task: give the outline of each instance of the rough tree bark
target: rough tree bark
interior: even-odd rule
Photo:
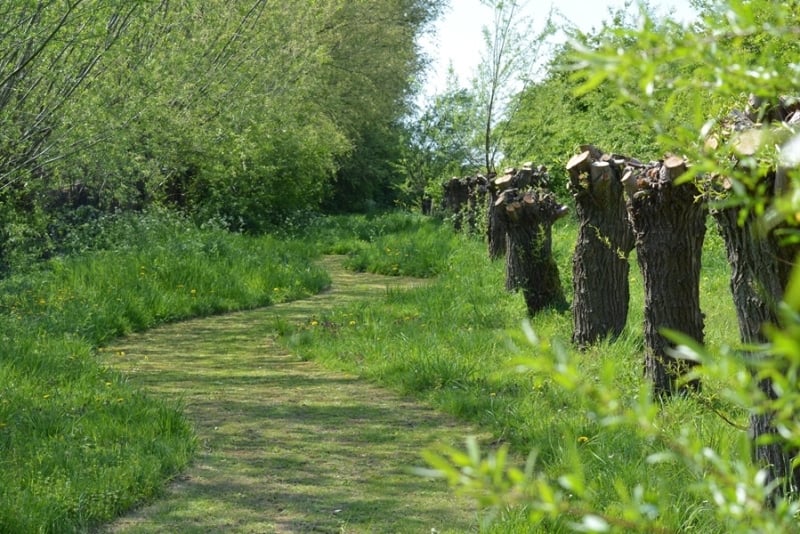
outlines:
[[[497,260],[505,254],[507,248],[506,239],[506,229],[496,206],[499,197],[505,190],[513,188],[522,190],[531,187],[547,188],[549,181],[546,168],[542,165],[534,169],[533,164],[528,161],[519,171],[515,168],[507,168],[502,176],[491,175],[488,182],[489,199],[487,221],[487,239],[489,256],[491,260]]]
[[[739,210],[734,207],[714,211],[713,215],[726,244],[727,254],[731,267],[730,287],[736,309],[741,341],[747,346],[767,342],[762,329],[767,324],[778,324],[777,307],[785,289],[780,280],[779,247],[775,239],[767,237],[759,230],[757,220],[752,214],[743,223],[739,225]],[[774,414],[769,410],[756,409],[750,415],[750,436],[753,441],[752,448],[753,460],[758,465],[764,466],[767,471],[767,485],[779,481],[771,501],[800,487],[800,473],[792,469],[792,459],[798,451],[789,451],[779,442],[777,430],[773,424]],[[775,400],[777,396],[769,378],[759,380],[759,387],[766,399]],[[765,436],[771,438],[769,443],[761,443]]]
[[[506,168],[503,175],[494,177],[489,184],[489,190],[491,194],[488,215],[487,235],[489,256],[491,260],[497,260],[505,255],[507,247],[507,229],[505,225],[505,219],[500,212],[498,200],[507,189],[516,189],[520,190],[528,188],[531,183],[531,176],[532,172],[530,166],[525,166],[519,171],[514,167]]]
[[[567,207],[557,202],[553,194],[540,189],[523,191],[511,188],[502,192],[498,198],[496,206],[500,218],[506,229],[507,246],[506,259],[506,289],[510,291],[522,290],[528,312],[531,316],[547,307],[560,307],[566,304],[560,280],[557,266],[552,256],[552,223],[567,213]]]
[[[626,159],[619,156],[605,155],[594,147],[586,145],[584,152],[571,158],[567,164],[570,180],[568,186],[575,200],[576,212],[579,223],[578,237],[573,258],[573,300],[572,304],[573,326],[572,342],[579,347],[585,347],[603,338],[619,336],[627,321],[629,301],[629,265],[628,256],[634,245],[633,235],[626,209],[621,180]]]
[[[766,324],[779,324],[777,306],[784,294],[797,254],[797,245],[783,245],[773,231],[767,232],[759,224],[760,219],[750,212],[742,222],[739,209],[732,207],[716,210],[712,213],[725,242],[731,270],[730,287],[736,309],[741,341],[746,345],[757,345],[767,341],[763,329]],[[775,484],[768,502],[773,505],[782,497],[787,497],[800,490],[800,468],[792,466],[799,451],[785,447],[774,422],[775,413],[768,405],[779,397],[769,376],[758,379],[758,386],[766,402],[751,408],[749,428],[753,461],[767,471],[767,484]],[[744,113],[734,112],[731,117],[732,138],[740,159],[746,161],[756,156],[761,138],[755,120],[795,122],[800,119],[800,108],[784,106],[785,100],[780,99],[768,107],[751,97],[749,109]],[[769,170],[759,180],[760,189],[771,198],[779,197],[788,191],[788,180],[785,169],[779,167],[777,171]],[[754,364],[752,371],[758,376],[763,357],[750,353]]]
[[[476,231],[478,224],[478,217],[482,213],[487,191],[487,183],[485,177],[479,175],[477,176],[460,178],[456,177],[451,178],[444,186],[444,208],[452,214],[454,228],[457,232],[462,229],[465,222],[469,231]]]
[[[488,184],[486,178],[481,175],[465,178],[467,185],[468,194],[467,207],[467,215],[466,217],[469,231],[472,233],[476,232],[479,226],[479,218],[482,216],[488,193]]]
[[[506,231],[500,218],[496,204],[500,194],[503,190],[498,189],[498,185],[495,183],[496,175],[491,173],[487,180],[488,199],[487,212],[487,241],[489,258],[493,261],[498,259],[505,254],[506,246]]]
[[[469,198],[469,189],[466,181],[457,177],[452,177],[444,186],[444,206],[447,211],[452,214],[453,225],[456,231],[460,230],[462,226],[463,212],[468,204]]]
[[[706,209],[698,199],[698,190],[691,181],[678,185],[674,181],[687,170],[683,158],[670,157],[663,161],[643,166],[629,165],[622,180],[626,190],[628,214],[633,226],[638,262],[642,273],[645,293],[644,327],[645,343],[645,375],[652,381],[654,396],[667,398],[675,393],[699,389],[700,383],[696,380],[679,383],[695,362],[672,357],[669,352],[673,345],[660,333],[663,328],[678,331],[702,343],[703,339],[704,317],[700,309],[699,296],[699,283],[702,249],[706,229],[705,225]]]

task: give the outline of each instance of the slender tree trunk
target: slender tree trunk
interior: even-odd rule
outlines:
[[[553,222],[567,213],[567,208],[557,202],[552,194],[538,190],[522,191],[515,189],[507,189],[499,196],[496,207],[507,231],[506,276],[506,289],[512,291],[521,289],[530,316],[549,306],[564,306],[565,302],[557,266],[552,256],[552,242],[551,231]]]
[[[622,332],[627,320],[629,301],[629,265],[628,256],[634,245],[633,235],[626,209],[621,181],[624,159],[616,157],[603,156],[598,149],[584,151],[571,159],[567,165],[570,177],[569,186],[575,202],[579,226],[578,238],[573,258],[573,300],[572,304],[573,326],[572,342],[579,347],[584,347],[606,337],[616,337]]]
[[[696,379],[679,385],[680,378],[696,363],[675,358],[670,355],[671,344],[661,333],[662,328],[681,332],[702,344],[703,340],[704,319],[699,302],[699,282],[702,248],[706,229],[705,225],[706,209],[698,199],[698,190],[692,182],[677,185],[673,183],[686,169],[684,160],[673,156],[665,161],[639,168],[629,167],[623,180],[629,200],[627,206],[634,232],[637,257],[643,278],[645,294],[644,328],[645,340],[645,375],[652,381],[655,397],[666,397],[689,390],[699,390],[700,384]]]

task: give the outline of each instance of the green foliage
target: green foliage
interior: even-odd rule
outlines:
[[[648,17],[637,27],[617,28],[602,37],[597,48],[583,48],[573,66],[585,73],[579,93],[586,93],[600,86],[608,86],[631,111],[633,118],[657,134],[655,140],[663,151],[676,151],[692,160],[694,173],[723,173],[751,186],[759,174],[750,172],[751,165],[731,165],[742,156],[737,150],[738,139],[722,132],[732,110],[746,111],[748,93],[774,101],[778,95],[794,94],[800,80],[793,60],[798,44],[793,38],[798,22],[797,8],[793,2],[700,2],[701,12],[700,22],[688,30],[668,20],[658,24]],[[785,138],[762,143],[753,157],[765,165],[777,164],[778,152],[775,147],[785,143]],[[708,142],[712,137],[720,147],[711,151]],[[761,202],[757,195],[740,201]],[[631,44],[621,54],[619,42]]]
[[[661,158],[666,150],[684,153],[686,147],[677,143],[659,143],[659,135],[663,129],[687,122],[692,111],[685,102],[683,93],[677,92],[670,86],[655,86],[652,91],[650,108],[643,110],[636,101],[630,101],[624,96],[636,92],[635,76],[617,84],[602,79],[602,71],[579,64],[579,56],[590,54],[602,44],[609,49],[625,49],[637,43],[632,35],[636,30],[639,20],[621,9],[592,36],[573,32],[570,41],[558,48],[549,62],[543,79],[531,85],[515,96],[518,110],[515,121],[507,126],[501,149],[510,161],[533,160],[548,167],[558,190],[567,184],[566,161],[585,144],[593,144],[603,150],[647,161]],[[653,32],[677,40],[685,30],[668,19],[658,18],[645,4],[642,13],[651,18],[650,24]],[[659,67],[672,76],[691,76],[689,67],[665,61]],[[662,112],[667,109],[669,121],[656,125],[644,117],[651,111]]]
[[[221,219],[231,229],[263,233],[291,213],[321,208],[356,209],[392,204],[401,175],[396,171],[403,133],[399,120],[410,110],[414,78],[424,66],[415,39],[442,9],[442,0],[383,0],[379,2],[287,1],[278,9],[263,0],[148,2],[119,2],[115,0],[81,0],[70,2],[6,2],[0,9],[0,47],[7,51],[0,60],[0,122],[4,135],[0,143],[0,236],[5,235],[6,264],[48,257],[61,246],[57,239],[70,223],[82,224],[99,213],[141,209],[156,202],[179,208],[197,222]],[[97,212],[75,221],[67,214],[75,208],[88,208]],[[67,199],[76,189],[89,192],[82,200]]]
[[[508,125],[503,144],[503,151],[508,160],[519,162],[532,160],[547,167],[555,190],[565,194],[568,181],[565,164],[572,155],[579,152],[579,147],[584,144],[594,144],[603,150],[638,158],[644,161],[660,157],[654,133],[647,134],[646,125],[632,115],[629,106],[619,103],[617,95],[605,84],[586,94],[576,96],[575,91],[584,83],[567,69],[574,50],[564,47],[551,61],[545,80],[528,88],[517,96],[519,109],[514,123]]]
[[[631,389],[619,375],[620,363],[592,366],[557,342],[534,323],[518,343],[528,353],[512,364],[532,376],[533,384],[553,384],[560,395],[573,400],[565,412],[586,414],[593,434],[583,433],[572,446],[566,432],[566,456],[572,459],[554,470],[541,443],[532,447],[538,453],[523,471],[498,461],[506,452],[483,454],[470,444],[468,455],[453,449],[431,453],[430,460],[455,485],[498,511],[521,506],[523,513],[511,514],[518,523],[535,531],[742,532],[796,532],[799,505],[794,487],[786,498],[775,499],[764,469],[749,459],[745,415],[771,413],[777,433],[760,437],[760,444],[777,441],[791,451],[800,443],[796,414],[800,400],[795,381],[800,365],[800,350],[797,343],[799,269],[795,269],[781,308],[779,325],[767,325],[768,343],[759,347],[744,347],[758,355],[746,359],[736,347],[736,336],[730,317],[727,330],[717,331],[707,311],[706,328],[722,345],[702,347],[678,332],[664,333],[677,344],[676,356],[700,361],[692,377],[703,380],[704,393],[662,404],[653,401],[642,387]],[[799,22],[796,2],[729,1],[697,3],[704,11],[701,23],[687,30],[669,21],[655,22],[643,8],[638,26],[607,29],[596,45],[582,47],[578,64],[582,85],[570,100],[578,102],[595,94],[612,95],[628,109],[630,118],[655,134],[657,149],[688,155],[693,165],[691,176],[706,186],[716,175],[731,176],[737,201],[773,222],[796,222],[796,172],[791,172],[787,196],[774,202],[756,186],[765,169],[782,164],[796,168],[796,132],[768,132],[753,155],[738,150],[736,136],[727,137],[722,126],[732,108],[743,110],[748,92],[771,100],[782,94],[795,95],[799,80],[795,58]],[[620,450],[629,455],[624,465],[613,465],[609,452],[593,449],[594,445],[620,434],[632,436]],[[776,399],[768,398],[758,386],[766,377],[777,382]],[[624,467],[636,464],[643,466],[637,475]],[[605,464],[600,471],[592,471],[598,460]],[[723,287],[722,279],[712,285]]]
[[[146,3],[131,3],[112,0],[78,0],[65,3],[16,1],[6,2],[0,8],[1,31],[0,36],[0,49],[4,50],[0,64],[0,127],[4,133],[0,146],[0,183],[5,185],[28,179],[41,179],[43,165],[63,155],[54,152],[53,131],[65,124],[64,109],[73,99],[81,97],[100,71],[100,59],[132,30],[132,21],[150,15],[150,6]]]
[[[520,324],[527,315],[521,296],[504,292],[502,262],[490,263],[481,241],[457,235],[457,246],[447,253],[447,269],[425,284],[406,292],[389,291],[381,301],[343,308],[317,317],[320,324],[341,325],[337,328],[295,330],[285,324],[281,340],[303,357],[318,359],[418,397],[473,423],[480,432],[489,431],[491,444],[481,441],[467,449],[439,448],[425,452],[432,468],[482,505],[486,532],[563,532],[607,523],[612,530],[723,532],[743,528],[736,517],[724,514],[714,498],[736,507],[736,484],[755,481],[756,471],[750,464],[746,432],[747,407],[728,395],[731,373],[705,377],[702,397],[679,399],[664,405],[652,403],[642,373],[642,294],[640,273],[632,260],[631,313],[621,338],[579,352],[556,340],[567,338],[571,323],[570,312],[551,310],[538,314],[520,334]],[[731,299],[719,297],[727,290],[729,270],[721,237],[710,233],[704,251],[701,292],[710,346],[717,353],[735,332],[736,318]],[[577,227],[566,218],[554,226],[554,254],[562,274],[569,270]],[[392,235],[363,245],[383,255]],[[745,506],[753,506],[763,489],[747,489]],[[761,506],[765,519],[747,525],[767,524],[779,517]],[[527,469],[523,466],[529,451],[535,451]],[[727,461],[736,469],[719,467]],[[680,453],[692,451],[688,461]]]
[[[50,260],[39,268],[0,281],[0,449],[3,463],[0,472],[0,532],[83,532],[141,502],[154,498],[167,480],[187,465],[196,446],[191,427],[176,405],[149,398],[100,363],[93,348],[120,335],[186,317],[252,307],[298,298],[320,290],[330,281],[324,271],[310,264],[316,249],[300,242],[283,243],[268,237],[254,239],[215,228],[200,230],[180,218],[155,213],[137,219],[130,216],[103,218],[100,225],[86,225],[65,241],[85,253]],[[87,236],[94,245],[86,248]]]
[[[440,0],[384,0],[380,2],[340,2],[341,8],[330,22],[339,29],[330,47],[329,61],[324,65],[325,87],[317,96],[335,117],[335,122],[342,128],[353,148],[341,160],[328,207],[337,211],[369,208],[373,206],[390,207],[394,198],[394,189],[403,179],[394,166],[402,156],[404,133],[401,121],[410,111],[414,94],[411,87],[412,80],[421,74],[424,64],[417,47],[417,38],[440,13],[445,3]]]
[[[473,174],[482,166],[482,153],[475,148],[479,143],[475,136],[481,129],[475,96],[471,91],[458,87],[451,71],[447,90],[442,94],[434,96],[427,106],[408,128],[409,137],[406,142],[405,154],[400,166],[406,178],[402,186],[405,203],[417,207],[425,196],[436,202],[441,201],[444,183],[452,177]]]

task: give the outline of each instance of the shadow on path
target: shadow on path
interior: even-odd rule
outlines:
[[[308,299],[257,310],[176,323],[118,341],[105,349],[109,364],[152,393],[181,401],[196,430],[200,445],[193,465],[168,487],[165,497],[110,524],[100,532],[153,533],[159,532],[206,533],[238,532],[255,533],[336,532],[416,533],[477,531],[476,513],[468,503],[454,497],[442,482],[424,479],[409,473],[408,468],[422,464],[418,452],[436,442],[459,444],[470,430],[432,409],[345,374],[329,371],[311,362],[304,362],[275,344],[270,326],[276,320],[303,322],[322,311],[360,299],[378,297],[389,289],[408,287],[420,281],[350,273],[342,269],[341,258],[328,257],[323,260],[333,279],[330,290]]]

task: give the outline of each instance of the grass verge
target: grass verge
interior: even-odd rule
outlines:
[[[645,458],[661,450],[660,443],[641,438],[634,427],[609,432],[593,417],[588,400],[569,392],[551,378],[518,372],[513,362],[520,356],[530,356],[530,346],[517,340],[526,315],[521,296],[503,291],[503,264],[489,262],[484,244],[474,238],[459,236],[456,246],[447,248],[447,267],[432,283],[407,292],[389,293],[383,302],[357,305],[323,314],[318,320],[328,328],[307,327],[285,331],[281,343],[299,354],[428,401],[439,408],[490,431],[498,442],[508,442],[519,455],[537,449],[541,465],[554,480],[582,464],[584,477],[592,482],[595,502],[611,514],[619,499],[619,487],[633,488],[638,485],[671,497],[674,505],[662,520],[668,528],[678,531],[722,532],[727,528],[704,503],[708,496],[693,493],[692,488],[699,474],[677,465],[649,465]],[[642,376],[642,317],[643,299],[640,276],[633,257],[631,279],[631,311],[625,332],[615,342],[601,343],[583,353],[567,349],[584,375],[613,380],[625,397],[634,403],[646,389]],[[747,459],[746,433],[725,423],[715,412],[722,412],[746,426],[746,414],[719,399],[721,384],[707,384],[704,401],[684,400],[664,405],[659,416],[665,435],[677,436],[686,431],[728,458]],[[727,287],[729,274],[721,239],[711,229],[705,246],[701,291],[709,347],[736,342],[736,317]],[[533,330],[546,342],[567,344],[571,333],[571,313],[547,310],[532,319]],[[554,228],[554,251],[568,297],[572,297],[569,277],[576,227],[569,219]],[[511,532],[530,528],[525,514],[510,510],[488,531]],[[536,532],[568,531],[566,522],[541,524]],[[388,240],[374,246],[376,255],[393,248]]]
[[[167,402],[148,396],[97,360],[93,347],[121,335],[190,316],[268,305],[317,292],[330,282],[326,274],[309,261],[315,251],[299,243],[286,243],[270,238],[252,239],[215,230],[200,231],[178,219],[156,216],[140,218],[136,225],[128,226],[129,221],[118,221],[113,248],[89,251],[79,256],[55,259],[27,274],[14,276],[0,282],[0,468],[0,532],[78,532],[111,518],[126,509],[161,492],[164,482],[186,466],[196,446],[193,431],[176,401]]]
[[[618,498],[616,488],[642,482],[673,499],[674,506],[664,523],[674,530],[724,531],[724,526],[691,487],[699,475],[677,466],[651,466],[642,460],[659,445],[638,437],[635,428],[609,434],[594,421],[583,399],[565,393],[554,380],[517,372],[511,362],[531,349],[516,340],[525,312],[521,297],[503,291],[503,265],[489,262],[481,240],[457,235],[434,222],[393,214],[382,217],[333,218],[328,224],[318,220],[301,239],[247,238],[212,229],[198,231],[178,220],[150,217],[102,233],[108,244],[77,257],[52,260],[42,268],[0,283],[0,326],[4,340],[0,352],[0,532],[72,532],[85,530],[160,492],[165,480],[177,474],[207,442],[196,442],[179,395],[158,401],[98,361],[93,347],[122,335],[184,318],[282,302],[319,291],[329,280],[311,261],[318,250],[348,252],[354,268],[387,273],[438,274],[434,282],[407,292],[387,290],[379,303],[354,302],[343,307],[313,310],[313,318],[299,325],[275,316],[264,326],[281,333],[280,343],[305,359],[313,359],[423,399],[486,430],[521,453],[535,448],[551,476],[569,472],[579,459],[602,505],[612,512]],[[575,355],[585,376],[611,377],[631,400],[641,393],[641,284],[633,260],[631,314],[621,339]],[[701,290],[708,344],[713,348],[730,342],[737,329],[727,287],[729,274],[721,240],[710,232],[705,248]],[[664,433],[692,432],[730,457],[745,458],[746,435],[722,422],[707,405],[688,400],[663,407]],[[564,220],[554,228],[554,251],[568,298],[575,226]],[[568,312],[547,311],[536,316],[533,326],[543,340],[568,340],[572,323]],[[490,531],[505,532],[528,527],[524,512],[510,510]],[[714,397],[718,384],[707,384],[708,404],[741,422],[745,416]],[[566,525],[546,524],[539,531],[560,532]]]

